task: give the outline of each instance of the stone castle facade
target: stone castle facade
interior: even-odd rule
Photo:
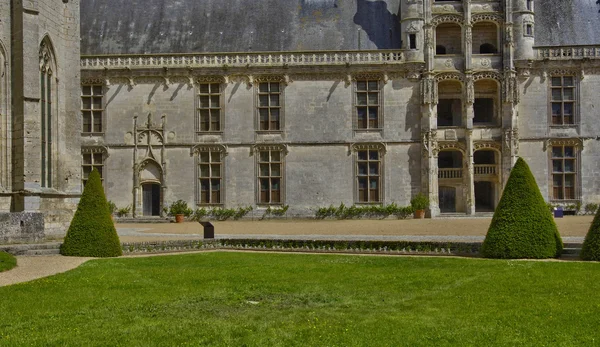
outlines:
[[[164,207],[181,198],[197,208],[252,206],[256,214],[269,207],[289,206],[288,216],[313,216],[316,207],[344,204],[407,204],[420,191],[430,197],[430,216],[448,213],[469,215],[494,211],[511,168],[519,155],[527,160],[547,202],[568,206],[600,201],[600,117],[596,95],[600,89],[600,43],[596,36],[581,29],[570,43],[553,27],[550,5],[533,0],[396,0],[376,1],[296,0],[286,4],[265,0],[252,2],[245,11],[234,11],[224,2],[187,0],[166,6],[158,0],[138,4],[93,0],[81,4],[81,59],[74,60],[76,40],[67,41],[64,33],[56,33],[53,52],[64,52],[57,86],[63,87],[59,126],[64,144],[52,143],[53,148],[67,150],[64,164],[56,162],[51,172],[42,170],[44,148],[29,146],[33,160],[25,164],[43,199],[43,182],[53,181],[59,194],[77,191],[93,167],[101,172],[107,197],[120,207],[131,206],[132,218],[161,216]],[[31,95],[23,100],[32,117],[40,118],[39,73],[30,81]],[[72,10],[77,2],[46,1]],[[581,10],[581,2],[573,0],[568,8]],[[35,47],[44,48],[43,29]],[[81,85],[71,84],[81,68]],[[40,72],[39,55],[30,57]],[[594,11],[590,21],[600,23]],[[50,162],[63,158],[62,152]]]
[[[14,1],[2,0],[0,4],[0,209],[3,213],[0,217],[1,240],[20,240],[18,236],[21,231],[30,233],[41,227],[47,236],[64,234],[76,207],[81,192],[80,137],[72,135],[78,133],[80,120],[80,87],[77,82],[80,78],[79,62],[80,56],[79,1],[48,1],[36,0]],[[41,235],[38,230],[35,239]]]

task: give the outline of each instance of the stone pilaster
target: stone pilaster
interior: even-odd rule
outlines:
[[[473,156],[474,150],[473,145],[472,130],[467,130],[465,136],[466,147],[465,153],[465,157],[464,159],[465,163],[464,167],[465,175],[464,180],[466,188],[466,197],[465,201],[466,205],[465,208],[466,214],[471,215],[475,215],[475,199],[474,176],[474,161]]]

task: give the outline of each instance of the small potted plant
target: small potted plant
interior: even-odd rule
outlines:
[[[181,223],[184,221],[184,217],[188,217],[193,213],[192,209],[188,208],[187,202],[186,202],[182,200],[178,200],[171,205],[170,206],[167,213],[171,216],[175,216],[175,219],[176,223]]]
[[[115,203],[109,200],[107,203],[108,203],[108,207],[110,215],[111,215],[111,218],[114,222],[114,215],[117,210],[117,207]]]
[[[425,209],[427,209],[429,205],[429,198],[425,195],[421,193],[419,193],[412,199],[411,200],[411,205],[413,209],[414,213],[414,218],[423,219],[425,215]]]

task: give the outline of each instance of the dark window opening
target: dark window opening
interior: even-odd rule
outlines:
[[[531,24],[527,24],[525,27],[525,32],[527,36],[533,36],[533,26]]]
[[[412,49],[416,49],[417,47],[416,38],[416,34],[409,34],[409,48]]]
[[[438,155],[438,168],[462,168],[463,165],[462,160],[462,153],[458,151],[441,151]]]
[[[474,110],[474,118],[473,120],[474,124],[489,123],[493,123],[494,119],[493,114],[494,116],[494,100],[491,98],[476,98],[473,106]]]
[[[487,43],[483,43],[485,44],[480,45],[480,54],[496,54],[497,52],[497,51],[494,45]]]
[[[494,151],[488,150],[480,150],[475,152],[474,153],[474,164],[477,165],[490,165],[495,164],[495,155]]]
[[[460,99],[440,99],[437,106],[437,123],[438,127],[449,126],[460,126],[462,121],[462,104]]]
[[[443,55],[447,54],[446,52],[446,48],[444,46],[440,45],[436,45],[436,55]]]

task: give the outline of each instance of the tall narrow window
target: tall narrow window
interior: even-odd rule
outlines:
[[[552,156],[551,160],[552,164],[552,200],[573,200],[577,198],[576,194],[577,168],[576,147],[572,146],[562,146],[552,146]]]
[[[198,107],[199,121],[199,130],[202,132],[217,132],[221,131],[221,116],[222,112],[221,103],[221,85],[218,83],[201,83],[198,88],[198,97],[199,103]]]
[[[381,129],[380,114],[380,88],[378,80],[356,80],[356,97],[355,101],[357,116],[357,129]]]
[[[104,164],[103,157],[103,153],[84,152],[82,155],[83,159],[82,164],[82,182],[84,187],[89,177],[89,175],[94,168],[97,169],[100,175],[103,184],[103,179],[104,175],[103,170]]]
[[[259,192],[258,201],[262,204],[278,204],[282,202],[283,161],[282,151],[278,149],[260,149],[258,152],[258,180]]]
[[[416,49],[417,47],[416,34],[409,34],[409,49]]]
[[[56,78],[53,76],[54,66],[54,60],[49,40],[46,37],[42,42],[40,49],[40,109],[41,113],[40,122],[41,158],[41,177],[40,181],[41,187],[52,187],[52,157],[53,109],[53,89],[54,85],[53,80]]]
[[[556,76],[551,78],[551,99],[552,125],[571,125],[575,124],[575,94],[574,76]]]
[[[259,82],[258,97],[259,125],[258,129],[262,131],[276,131],[280,130],[281,124],[280,124],[282,115],[281,102],[281,86],[279,82]]]
[[[85,133],[101,133],[103,130],[102,117],[103,119],[103,89],[102,85],[84,85],[82,88],[82,92],[81,96],[82,106],[83,127],[82,131]]]
[[[360,148],[355,150],[355,163],[357,198],[357,202],[362,203],[378,203],[382,202],[382,150],[376,146],[368,146],[368,148]]]
[[[200,204],[221,204],[222,180],[223,174],[222,159],[222,155],[221,151],[211,150],[206,151],[201,151],[199,154],[198,166],[200,194],[199,201]]]

